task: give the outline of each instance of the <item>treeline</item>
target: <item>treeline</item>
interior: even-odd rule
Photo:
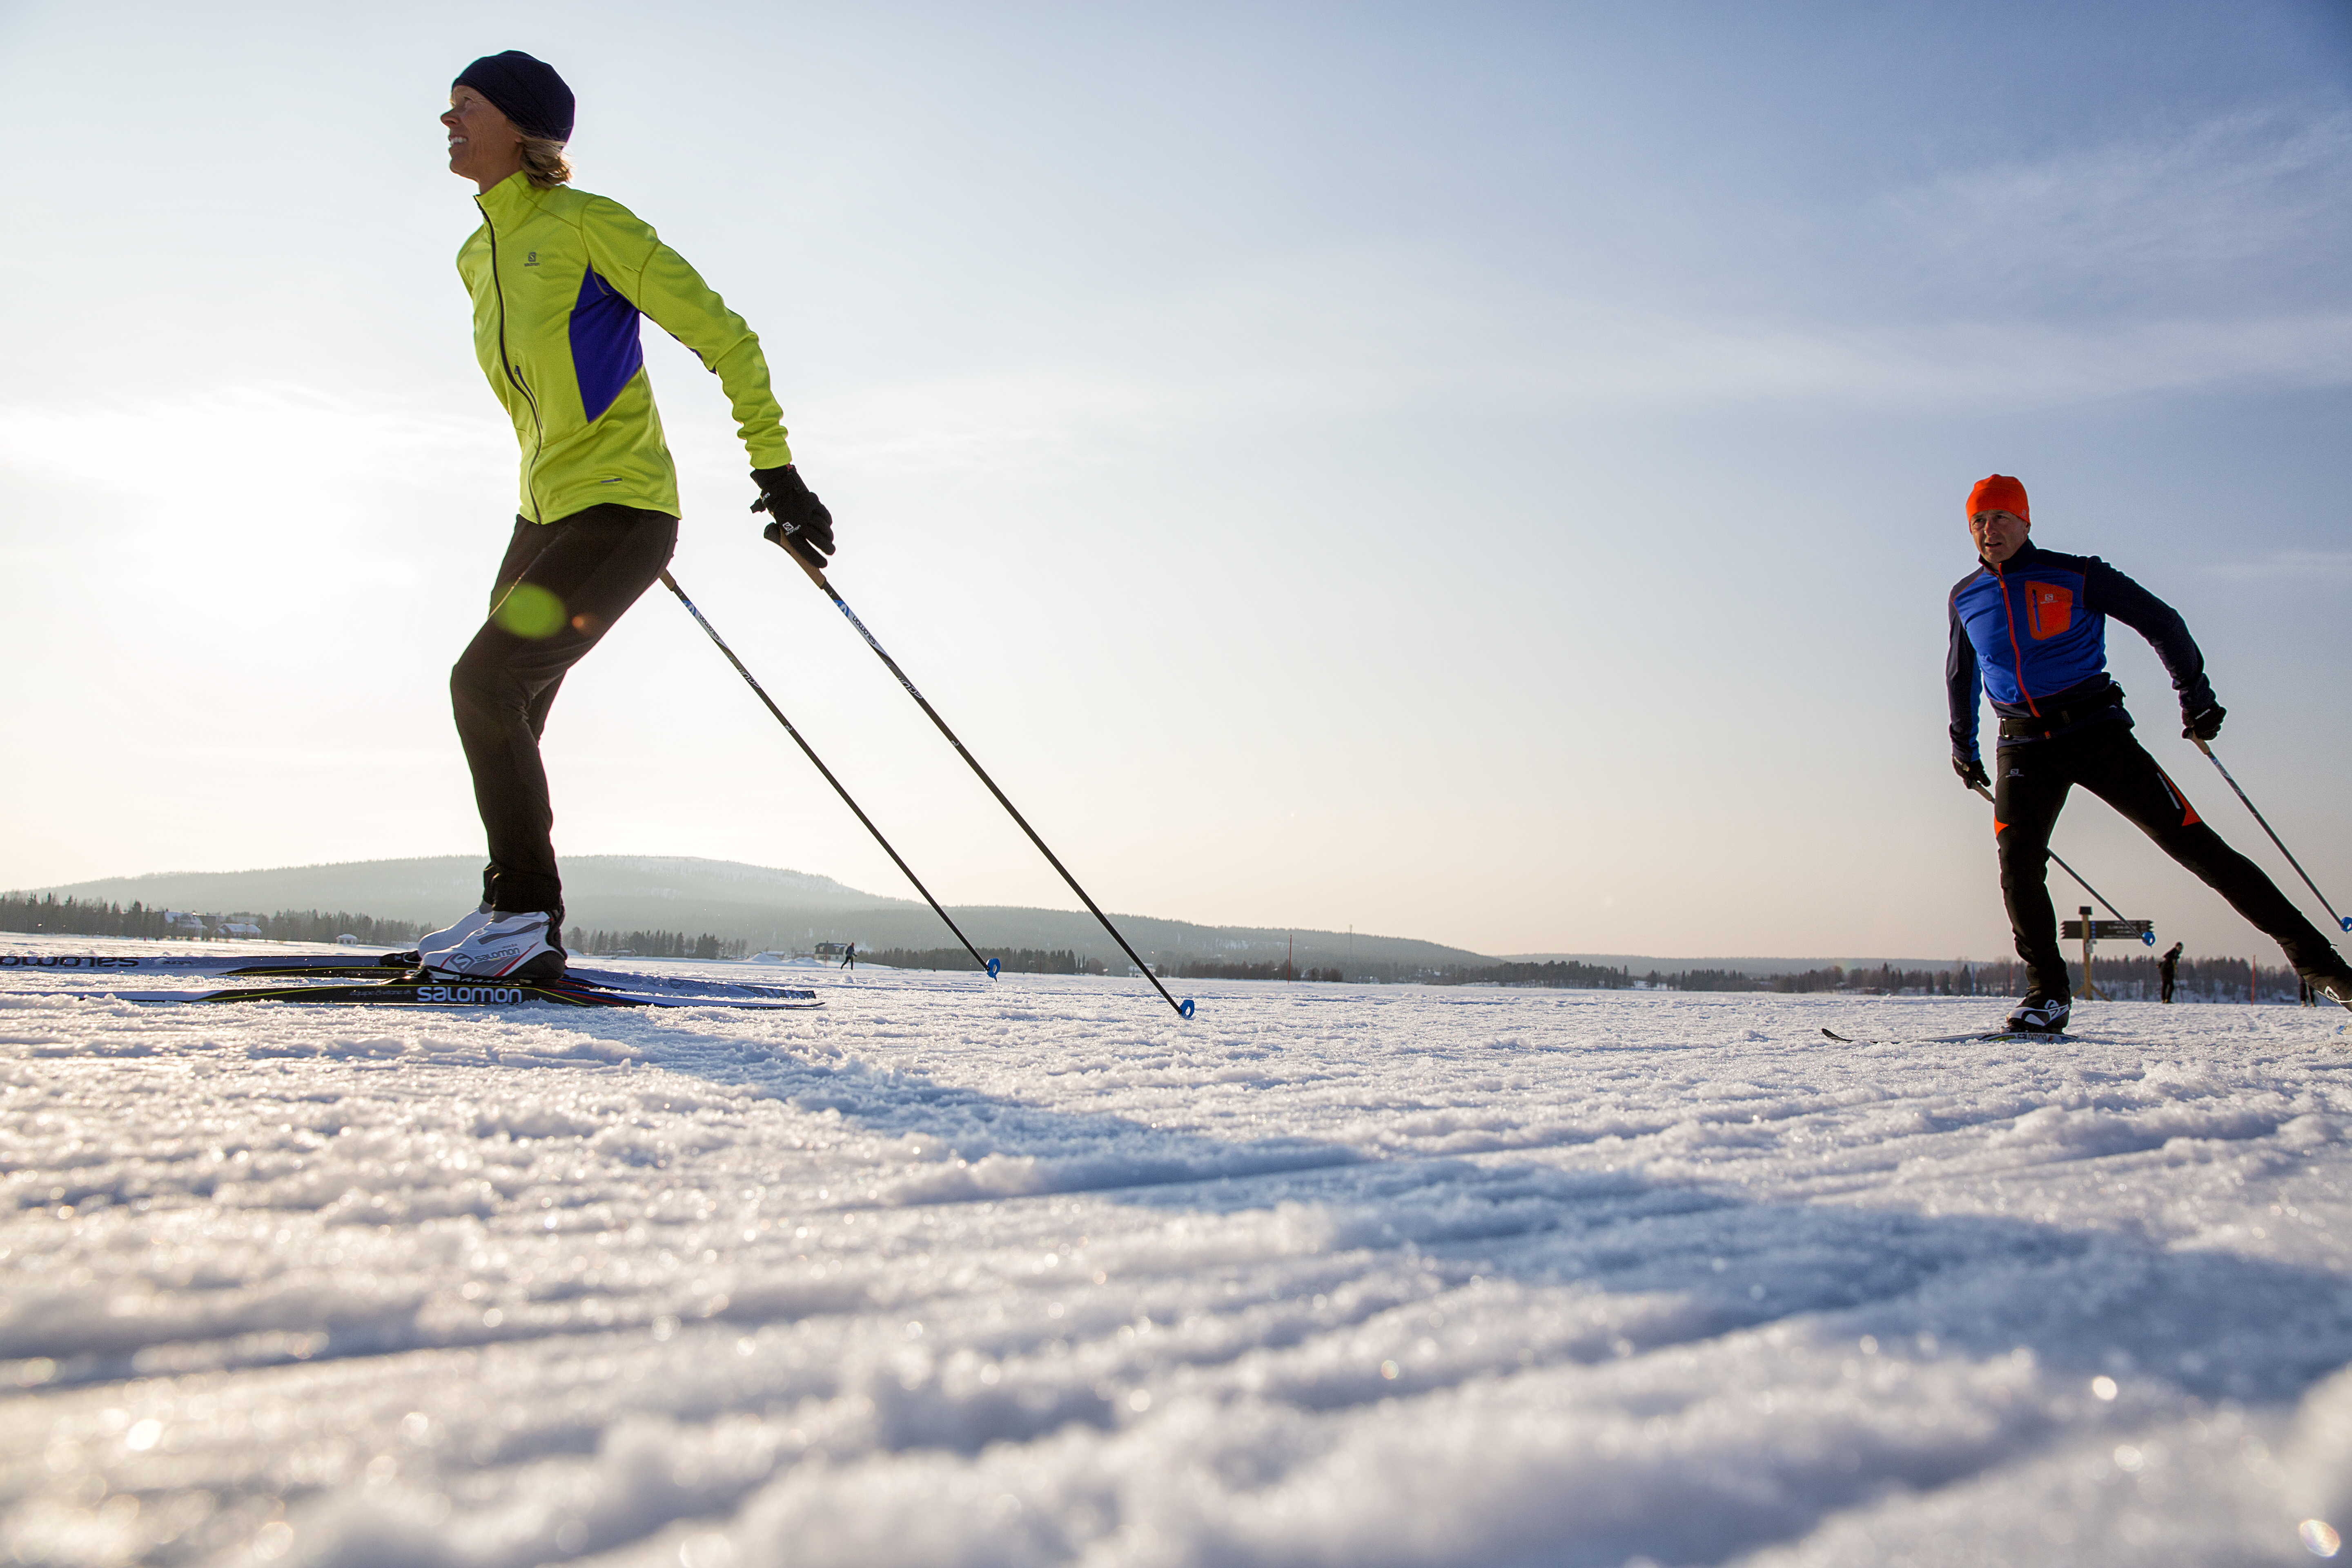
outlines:
[[[1256,963],[1193,960],[1182,963],[1176,971],[1179,977],[1192,979],[1276,981],[1340,982],[1346,978],[1341,970],[1336,967],[1297,970],[1287,961]]]
[[[70,898],[59,901],[53,894],[37,899],[16,892],[0,894],[0,930],[33,933],[157,938],[178,933],[166,927],[166,911],[135,901],[127,910],[113,902],[84,901]]]
[[[128,908],[113,902],[10,892],[0,895],[0,931],[152,939],[207,937],[230,925],[251,927],[257,934],[236,932],[248,940],[331,942],[343,934],[353,936],[362,944],[397,947],[410,942],[426,928],[414,922],[386,920],[345,911],[283,910],[268,915],[247,912],[200,916],[149,907],[135,900]]]
[[[1554,961],[1541,963],[1508,963],[1482,966],[1455,966],[1423,972],[1419,977],[1426,984],[1484,984],[1539,988],[1624,989],[1634,984],[1625,968],[1593,965],[1573,961]]]
[[[2294,1002],[2299,996],[2300,978],[2290,966],[2259,963],[2244,958],[2184,957],[2176,969],[2175,999],[2205,1002]],[[2095,958],[2094,976],[2101,992],[2115,999],[2159,999],[2161,989],[2158,958],[2147,955],[2111,959],[2103,955]],[[2079,962],[2069,964],[2077,995],[2082,994]]]
[[[1160,968],[1160,973],[1171,978],[1282,981],[1294,978],[1312,982],[1339,982],[1347,978],[1339,968],[1307,968],[1292,972],[1285,963],[1240,963],[1206,960],[1188,960]],[[1000,973],[1105,975],[1111,972],[1101,960],[1080,957],[1072,950],[982,948],[982,954],[1000,960]],[[860,961],[894,968],[971,971],[975,967],[969,953],[960,947],[919,950],[891,948],[859,953]]]
[[[1832,992],[1868,994],[2006,995],[2021,994],[2023,967],[2016,963],[1978,965],[1962,963],[1945,970],[1897,969],[1889,964],[1849,970],[1839,965],[1774,975],[1752,975],[1738,971],[1702,969],[1669,974],[1652,971],[1642,983],[1653,988],[1691,991],[1769,992],[1786,994]]]
[[[1054,974],[1103,974],[1108,972],[1102,961],[1080,958],[1074,951],[999,948],[981,948],[982,956],[999,960],[1000,973]],[[961,947],[918,950],[893,948],[858,952],[858,962],[896,968],[959,971],[976,971],[971,953]]]
[[[417,922],[388,920],[341,911],[323,914],[316,910],[285,910],[258,921],[268,941],[332,942],[346,934],[354,937],[361,945],[406,948],[428,928]]]
[[[567,932],[566,946],[574,953],[717,960],[743,958],[750,951],[746,942],[727,940],[707,932],[690,938],[681,931],[636,930],[625,931],[590,931],[575,926]]]
[[[1958,963],[1945,970],[1897,969],[1889,964],[1849,970],[1838,965],[1779,975],[1749,975],[1742,972],[1708,969],[1667,975],[1654,970],[1643,982],[1653,988],[1699,991],[2001,996],[2022,995],[2027,984],[2023,964],[2014,962],[1981,964]],[[2259,966],[2245,959],[2183,958],[2176,973],[2175,1001],[2294,1001],[2300,981],[2291,967]],[[2101,994],[2116,1000],[2158,1000],[2162,994],[2158,958],[2142,956],[2095,959],[2095,977]],[[2068,962],[2070,983],[2076,996],[2085,995],[2080,961]]]
[[[1692,991],[1769,992],[1787,994],[1833,992],[1870,994],[2012,994],[2012,982],[2022,977],[2021,964],[1977,965],[1959,963],[1948,970],[1899,970],[1889,964],[1849,970],[1838,964],[1791,973],[1753,976],[1739,971],[1706,969],[1666,974],[1654,971],[1643,977],[1643,984],[1654,988]]]

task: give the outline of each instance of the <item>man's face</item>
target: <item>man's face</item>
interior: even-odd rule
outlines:
[[[2010,559],[2026,542],[2030,528],[2027,521],[2008,511],[1996,510],[1978,512],[1971,516],[1969,526],[1971,539],[1981,559],[1990,564],[1999,565]]]

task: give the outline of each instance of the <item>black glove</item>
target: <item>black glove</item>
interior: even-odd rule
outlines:
[[[784,547],[821,572],[835,551],[831,513],[800,477],[793,465],[752,470],[751,477],[762,492],[750,510],[767,512],[772,520],[763,531],[763,537]]]
[[[1990,788],[1990,780],[1980,760],[1955,755],[1952,759],[1953,769],[1965,784],[1972,788]]]
[[[2215,701],[2192,713],[2184,714],[2185,725],[2182,734],[2183,738],[2210,742],[2217,735],[2226,714],[2226,710]]]

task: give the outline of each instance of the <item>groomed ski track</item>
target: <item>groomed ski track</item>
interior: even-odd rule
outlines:
[[[138,975],[0,972],[8,1291],[0,1294],[4,1539],[18,1560],[87,1563],[794,1564],[1747,1564],[2299,1563],[2352,1512],[2352,1056],[2340,1009],[2085,1004],[2063,1039],[1936,1040],[1999,1026],[2007,1002],[1201,983],[1190,1024],[1136,981],[887,973],[810,977],[819,1011],[145,1007],[101,994]]]

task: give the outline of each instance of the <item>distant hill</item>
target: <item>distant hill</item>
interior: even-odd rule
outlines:
[[[861,947],[927,950],[954,945],[953,934],[919,901],[875,895],[808,873],[693,857],[568,856],[563,862],[567,925],[612,931],[662,929],[745,941],[758,948],[805,946],[819,941],[856,941]],[[451,919],[479,898],[480,858],[452,856],[226,872],[160,873],[32,889],[36,893],[210,912],[319,909],[435,923]],[[957,923],[980,946],[1068,950],[1121,967],[1127,961],[1092,917],[1081,911],[1001,906],[950,906]],[[1212,926],[1114,912],[1122,931],[1148,961],[1175,963],[1195,958],[1262,963],[1285,957],[1293,931]],[[1354,963],[1418,967],[1487,962],[1471,952],[1414,939],[1297,931],[1295,961],[1300,969]]]
[[[483,861],[478,855],[363,861],[228,872],[170,872],[103,879],[39,890],[58,895],[204,910],[345,910],[389,918],[437,922],[450,918],[478,899]],[[567,915],[572,923],[673,929],[699,922],[722,935],[740,934],[708,923],[786,909],[831,912],[921,905],[870,895],[826,878],[796,871],[683,857],[582,856],[566,858]]]
[[[567,924],[594,931],[667,930],[748,942],[756,949],[805,947],[820,941],[855,941],[864,949],[952,947],[955,938],[917,900],[872,894],[810,873],[698,858],[591,855],[565,858]],[[320,910],[436,924],[452,918],[478,899],[482,861],[476,856],[445,856],[225,872],[160,873],[32,889],[35,893],[209,912]],[[1418,939],[1307,930],[1211,926],[1114,911],[1119,928],[1149,962],[1172,963],[1199,960],[1240,963],[1279,962],[1293,952],[1299,970],[1338,966],[1358,973],[1494,963],[1497,958]],[[1092,917],[1081,911],[1005,906],[950,906],[957,923],[982,948],[1066,949],[1119,969],[1127,961]],[[1834,963],[1874,968],[1882,958],[1669,958],[1622,953],[1506,954],[1507,962],[1568,961],[1629,970],[1633,976],[1718,968],[1761,975],[1799,972]],[[1902,968],[1945,968],[1952,959],[1887,959]]]

